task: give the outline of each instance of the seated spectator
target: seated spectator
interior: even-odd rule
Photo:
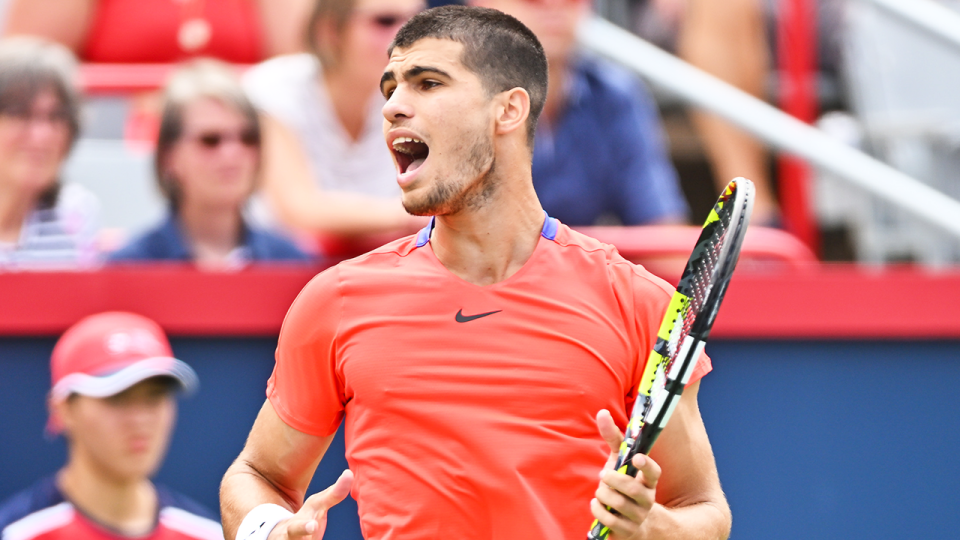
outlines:
[[[383,139],[381,110],[384,102],[379,90],[380,77],[387,60],[386,49],[400,26],[425,6],[423,0],[315,0],[306,33],[311,52],[275,58],[246,72],[244,86],[253,101],[266,113],[264,128],[264,204],[258,216],[269,223],[273,218],[294,229],[343,235],[383,232],[406,233],[417,229],[424,220],[408,216],[401,206],[394,165]]]
[[[769,47],[763,7],[773,3],[760,0],[730,0],[722,2],[711,0],[631,0],[638,5],[636,27],[641,36],[677,53],[687,62],[761,99],[766,97],[766,79],[770,69]],[[717,190],[721,190],[732,178],[739,176],[750,178],[756,186],[756,198],[753,214],[753,224],[778,225],[780,220],[780,213],[770,176],[767,152],[761,142],[732,124],[711,113],[693,110],[691,116],[711,165]],[[832,17],[834,24],[840,17]]]
[[[638,80],[621,68],[575,51],[577,26],[590,7],[590,0],[567,0],[563,2],[547,2],[532,0],[471,0],[470,4],[494,8],[514,16],[531,29],[541,42],[549,62],[549,86],[547,100],[537,128],[533,161],[533,182],[544,209],[552,216],[569,225],[621,224],[625,225],[679,223],[686,221],[688,209],[674,170],[665,150],[664,138],[654,102]]]
[[[78,135],[80,99],[76,86],[76,63],[70,52],[60,45],[22,36],[0,41],[0,269],[53,268],[91,265],[97,258],[96,244],[98,203],[92,194],[76,185],[62,185],[59,180],[61,167]]]
[[[301,27],[310,5],[308,0],[12,0],[8,9],[5,33],[37,35],[62,43],[74,51],[82,60],[91,62],[150,63],[171,63],[198,56],[213,57],[236,63],[254,63],[278,54],[292,53],[303,49],[293,29]]]
[[[0,505],[0,538],[24,540],[59,538],[99,539],[150,538],[222,540],[222,529],[209,513],[184,497],[152,483],[149,478],[159,469],[177,416],[174,390],[195,388],[198,379],[191,368],[174,357],[162,329],[155,322],[133,313],[109,312],[86,317],[68,330],[56,344],[51,358],[52,386],[49,396],[49,432],[64,434],[67,446],[67,463],[59,472],[42,480]]]
[[[173,75],[165,91],[163,111],[155,158],[155,169],[160,189],[169,201],[169,213],[165,221],[110,256],[111,261],[192,261],[205,268],[218,269],[236,268],[252,261],[306,261],[307,256],[287,240],[273,233],[249,226],[243,217],[243,208],[255,187],[260,167],[260,126],[257,112],[245,95],[229,67],[212,60],[199,60],[182,68]]]

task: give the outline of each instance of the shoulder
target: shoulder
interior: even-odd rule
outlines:
[[[291,91],[315,79],[320,73],[318,60],[312,55],[308,53],[299,53],[276,57],[254,66],[243,75],[242,82],[244,89],[258,105],[265,106],[263,102],[273,102],[285,99]]]
[[[253,259],[259,261],[298,261],[307,262],[312,259],[288,239],[274,232],[256,227],[249,227],[248,232],[249,237],[248,242],[253,254]]]
[[[603,268],[612,287],[629,293],[633,296],[649,297],[657,301],[668,300],[675,289],[667,282],[651,273],[642,266],[629,261],[620,255],[614,246],[602,242],[572,229],[562,224],[558,230],[555,241],[564,251],[563,255],[570,264],[582,264]]]
[[[343,261],[325,270],[314,277],[301,291],[294,304],[302,303],[312,306],[325,306],[328,310],[334,302],[339,303],[344,297],[364,294],[375,288],[382,287],[389,287],[413,273],[420,262],[412,260],[417,253],[416,236],[409,236],[394,241],[357,257]]]
[[[207,509],[186,496],[172,491],[161,486],[156,486],[160,503],[159,524],[188,538],[203,540],[223,540],[222,528],[215,515]]]
[[[625,122],[632,125],[636,123],[635,115],[647,116],[655,108],[655,103],[647,88],[639,78],[619,66],[608,61],[590,56],[579,58],[575,69],[578,82],[585,94],[582,104],[594,113],[612,121]]]
[[[584,56],[578,59],[575,69],[577,73],[587,81],[592,91],[626,99],[633,99],[638,92],[645,89],[640,79],[630,72],[619,66],[607,60],[592,56]]]
[[[370,281],[389,283],[395,283],[406,278],[422,269],[424,260],[421,256],[427,248],[425,232],[421,231],[418,235],[407,236],[393,241],[357,257],[341,262],[337,266],[341,280],[349,284],[366,283]]]
[[[63,517],[72,518],[72,506],[65,502],[55,484],[54,477],[50,476],[42,479],[30,487],[14,495],[0,504],[0,537],[5,539],[12,538],[32,538],[50,529],[50,527],[63,524]]]
[[[181,249],[183,241],[171,220],[173,218],[169,216],[165,221],[135,237],[123,247],[109,255],[108,261],[113,262],[162,260],[178,260],[182,259]]]

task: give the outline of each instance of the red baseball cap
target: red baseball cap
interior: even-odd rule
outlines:
[[[177,381],[184,391],[193,391],[199,382],[192,368],[174,357],[167,337],[157,323],[141,315],[124,312],[106,312],[89,316],[76,323],[63,334],[55,346],[51,360],[52,385],[50,396],[53,400],[64,399],[73,394],[95,397],[106,397],[115,395],[146,379],[159,376],[169,377]]]

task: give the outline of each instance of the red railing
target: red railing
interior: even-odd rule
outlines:
[[[804,122],[811,123],[816,119],[818,104],[816,86],[817,60],[816,49],[816,3],[809,0],[779,0],[778,5],[777,30],[778,42],[777,47],[780,78],[781,106],[784,111]],[[815,252],[819,252],[820,244],[819,234],[813,215],[811,195],[812,169],[806,161],[791,155],[781,155],[779,162],[779,191],[783,220],[787,230],[795,235]]]
[[[285,312],[297,294],[319,269],[270,267],[258,267],[235,273],[204,273],[191,268],[165,265],[106,269],[92,272],[22,273],[0,274],[0,336],[56,335],[87,314],[110,310],[131,310],[157,320],[170,334],[206,336],[277,335]],[[960,339],[960,310],[944,298],[960,298],[960,269],[936,273],[913,268],[866,269],[852,266],[815,265],[806,267],[783,266],[774,271],[746,268],[737,270],[720,311],[712,336],[722,338],[851,338]]]
[[[154,90],[163,86],[171,72],[176,68],[177,64],[121,64],[99,63],[87,63],[80,66],[80,84],[86,94],[92,95],[115,94],[130,94]],[[247,65],[235,65],[239,74],[250,67]]]

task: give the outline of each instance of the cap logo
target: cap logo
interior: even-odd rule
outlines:
[[[124,355],[133,353],[137,353],[146,356],[152,356],[163,350],[163,346],[151,333],[141,329],[135,329],[129,332],[118,332],[108,335],[105,341],[105,347],[108,352],[113,355]]]

